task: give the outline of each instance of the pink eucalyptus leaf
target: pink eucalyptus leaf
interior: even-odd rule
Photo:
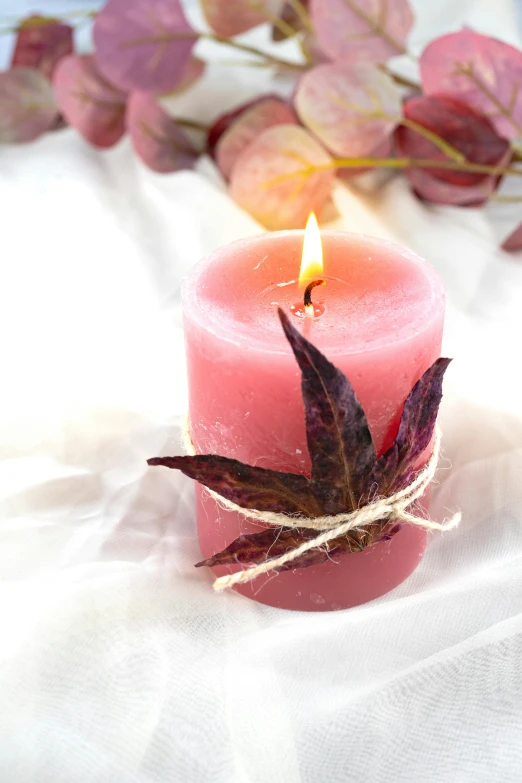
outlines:
[[[166,93],[177,85],[185,69],[198,35],[188,23],[179,0],[109,0],[95,20],[93,31],[97,66],[103,75],[121,89],[128,91],[135,89],[161,93]]]
[[[373,149],[384,142],[391,134],[401,115],[401,94],[390,78],[373,66],[338,63],[318,65],[304,75],[300,81],[295,98],[295,107],[302,122],[336,155],[347,157],[364,157]]]
[[[268,98],[243,112],[221,136],[216,147],[216,161],[223,175],[228,179],[236,160],[246,147],[261,133],[268,128],[276,125],[291,124],[297,124],[297,118],[294,112],[288,104],[281,100],[273,98]]]
[[[218,36],[231,37],[239,34],[281,15],[285,0],[201,0],[202,10],[209,25]]]
[[[191,55],[185,66],[178,82],[174,88],[167,95],[176,95],[186,90],[202,77],[206,69],[206,63],[198,57]]]
[[[424,91],[428,94],[448,94],[469,105],[490,118],[499,133],[507,138],[522,136],[522,51],[493,38],[465,29],[459,32],[448,34],[434,40],[426,47],[420,59],[421,78]]]
[[[231,174],[230,190],[232,197],[261,223],[269,229],[288,229],[304,227],[310,211],[321,212],[329,198],[336,170],[329,168],[307,172],[308,167],[331,165],[331,158],[324,148],[304,129],[295,125],[279,125],[266,130],[249,145],[237,159]]]
[[[17,67],[0,73],[0,143],[23,143],[33,141],[52,128],[58,117],[58,109],[54,100],[52,87],[48,79],[35,69]]]
[[[11,67],[25,67],[37,69],[45,76],[51,80],[55,68],[60,59],[72,53],[73,49],[73,28],[55,19],[33,15],[22,21],[18,28],[15,46],[11,62]]]
[[[97,69],[93,55],[71,55],[61,60],[56,70],[53,81],[56,100],[67,121],[90,143],[99,148],[108,148],[117,143],[124,133],[125,127],[124,121],[126,94],[107,82]]]
[[[506,238],[502,244],[502,248],[507,251],[513,251],[522,249],[522,223],[520,223],[514,231]]]
[[[404,53],[406,40],[414,19],[408,0],[311,0],[311,14],[319,41],[326,54],[332,59],[354,62],[381,63],[394,56]]]
[[[130,95],[127,109],[126,122],[127,128],[136,152],[146,165],[153,170],[160,173],[168,173],[184,169],[192,168],[198,154],[185,135],[175,122],[161,107],[154,96],[149,93],[141,92],[135,92]]]
[[[248,110],[268,100],[282,100],[276,93],[270,93],[258,97],[254,99],[250,100],[230,111],[218,116],[209,129],[207,139],[207,151],[210,156],[215,158],[215,153],[217,145],[221,137],[240,116]]]
[[[406,119],[434,133],[462,154],[468,162],[493,166],[505,166],[511,157],[510,145],[507,140],[499,136],[490,120],[465,104],[446,96],[436,96],[418,96],[407,101],[404,106],[404,115]],[[500,177],[486,174],[431,168],[407,168],[405,174],[419,196],[433,202],[450,204],[473,205],[483,203],[499,184]],[[395,133],[396,153],[402,157],[440,161],[449,161],[447,155],[432,142],[425,138],[415,128],[400,126]]]

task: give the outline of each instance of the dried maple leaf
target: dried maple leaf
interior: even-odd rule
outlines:
[[[432,365],[415,385],[406,399],[396,439],[388,451],[377,458],[365,414],[348,379],[294,327],[287,315],[279,308],[279,315],[284,331],[301,370],[308,448],[312,467],[310,477],[247,465],[236,460],[216,455],[158,457],[148,460],[148,465],[175,468],[245,509],[283,513],[294,518],[333,515],[354,510],[375,494],[390,494],[411,482],[416,463],[429,444],[433,434],[442,393],[442,380],[450,360],[441,358]],[[222,551],[201,562],[197,566],[236,564],[253,565],[281,555],[318,535],[316,530],[289,527],[268,527],[257,533],[241,535]],[[359,551],[377,541],[391,538],[401,526],[388,518],[330,541],[328,549],[312,549],[279,569],[306,567],[346,553]]]

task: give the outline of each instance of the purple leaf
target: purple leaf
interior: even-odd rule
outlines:
[[[401,486],[406,486],[411,480],[411,476],[416,463],[431,441],[436,423],[439,406],[442,398],[442,383],[444,375],[451,359],[439,358],[423,375],[413,388],[406,399],[395,443],[398,449],[399,461],[399,480]]]
[[[311,14],[320,44],[327,55],[332,59],[347,62],[381,63],[394,56],[404,53],[406,40],[413,23],[413,13],[407,0],[311,0]]]
[[[430,131],[462,153],[467,161],[479,164],[505,166],[509,161],[511,154],[509,142],[498,134],[489,120],[468,106],[450,97],[442,96],[421,96],[408,100],[403,107],[406,120]],[[499,184],[500,176],[431,168],[409,168],[404,172],[419,196],[433,202],[465,205],[483,203]],[[395,146],[399,156],[438,161],[448,160],[447,155],[431,141],[423,137],[415,128],[400,126],[395,133]]]
[[[95,20],[93,31],[97,66],[104,76],[123,90],[130,91],[134,89],[166,94],[175,87],[183,73],[198,35],[187,22],[179,0],[109,0]]]
[[[268,129],[256,138],[238,157],[231,173],[230,192],[235,201],[268,229],[287,229],[304,227],[310,211],[320,213],[327,202],[332,189],[335,173],[330,156],[318,142],[303,128],[293,125],[279,125]],[[314,170],[318,165],[321,170]]]
[[[223,550],[209,558],[196,564],[196,568],[202,566],[211,567],[232,564],[255,565],[280,556],[297,547],[305,541],[312,539],[319,535],[317,531],[304,528],[269,528],[258,533],[241,535]],[[330,542],[328,549],[324,547],[309,550],[299,557],[273,571],[280,572],[319,564],[329,559],[331,560],[340,555],[361,551],[362,547],[354,535],[349,534]]]
[[[502,248],[507,251],[513,251],[517,250],[522,249],[522,223],[517,226],[517,228],[502,242]]]
[[[289,105],[281,99],[271,97],[261,101],[243,111],[220,137],[215,150],[216,161],[225,178],[229,178],[234,165],[239,156],[260,133],[270,127],[278,125],[297,123],[296,115]]]
[[[129,98],[126,117],[126,126],[136,152],[146,165],[153,170],[160,173],[167,173],[191,168],[199,155],[186,136],[171,117],[162,109],[153,95],[143,92],[132,92]]]
[[[71,55],[61,60],[56,70],[53,81],[55,96],[60,109],[67,120],[88,142],[99,148],[108,148],[117,143],[123,135],[125,128],[124,120],[126,99],[125,93],[108,83],[97,70],[93,56],[89,55]]]
[[[10,67],[21,67],[34,68],[50,79],[59,60],[73,52],[73,28],[55,19],[32,15],[22,21],[18,28],[16,41]]]
[[[150,466],[162,466],[178,470],[235,503],[247,508],[306,516],[318,516],[319,510],[307,478],[301,475],[276,471],[244,464],[236,460],[214,455],[201,455],[195,456],[159,457],[147,460]]]
[[[301,120],[335,155],[347,157],[363,157],[384,143],[391,134],[401,116],[401,93],[390,78],[373,66],[338,63],[330,63],[317,66],[306,73],[300,81],[295,98],[295,106]]]
[[[450,359],[438,359],[414,387],[406,400],[396,441],[391,449],[377,461],[365,416],[348,379],[297,331],[283,311],[278,310],[282,325],[302,372],[302,393],[305,406],[307,438],[312,465],[311,481],[304,476],[249,466],[232,459],[212,455],[154,458],[148,461],[149,465],[160,465],[179,470],[244,508],[310,517],[339,513],[357,508],[360,501],[398,489],[410,482],[418,462],[430,442],[441,397],[442,378]],[[283,525],[240,536],[222,551],[196,565],[209,567],[231,564],[253,565],[280,556],[319,535],[316,531],[306,528],[291,529]],[[394,520],[385,519],[331,540],[327,546],[310,550],[277,570],[308,567],[350,552],[357,552],[378,541],[389,540],[402,526]]]
[[[307,442],[312,465],[311,480],[312,488],[326,514],[334,514],[357,508],[367,490],[368,478],[375,463],[376,456],[371,435],[364,412],[347,377],[323,356],[291,323],[287,315],[279,308],[279,315],[284,331],[293,351],[302,373],[302,393],[305,406]]]
[[[420,59],[421,78],[424,91],[428,94],[443,94],[452,96],[490,118],[499,133],[507,138],[511,138],[522,135],[522,52],[514,47],[490,37],[476,33],[468,28],[461,31],[445,35],[432,41],[423,52]]]
[[[268,21],[272,18],[280,16],[284,4],[284,0],[244,0],[201,0],[202,10],[209,25],[217,35],[225,37],[232,37]]]
[[[54,100],[52,87],[48,79],[35,69],[17,67],[5,72],[0,73],[0,143],[23,143],[33,141],[51,128],[58,117],[58,109]]]

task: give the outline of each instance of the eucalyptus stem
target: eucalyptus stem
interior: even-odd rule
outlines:
[[[381,158],[361,157],[359,158],[343,158],[333,159],[324,164],[309,165],[297,170],[272,178],[264,183],[265,187],[274,186],[298,177],[307,177],[316,172],[337,169],[370,168],[403,170],[408,168],[437,169],[482,174],[495,176],[506,175],[522,176],[522,169],[518,169],[512,166],[496,166],[472,163],[467,161],[459,162],[451,160],[443,160],[421,159],[407,157],[393,158]]]
[[[207,133],[209,129],[209,125],[197,121],[185,118],[181,118],[173,117],[173,121],[178,125],[185,128],[198,131]]]

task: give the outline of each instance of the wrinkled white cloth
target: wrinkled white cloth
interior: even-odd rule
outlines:
[[[412,197],[404,179],[392,178],[377,193],[361,185],[335,191],[343,227],[396,239],[428,258],[443,274],[450,294],[444,352],[456,358],[447,374],[441,416],[445,455],[431,511],[434,520],[460,508],[464,519],[456,532],[431,535],[426,557],[412,577],[386,597],[347,611],[321,614],[290,613],[260,605],[233,594],[214,595],[210,574],[192,567],[198,558],[191,482],[173,473],[146,469],[146,457],[179,449],[179,426],[187,405],[179,299],[180,278],[203,254],[224,243],[262,230],[230,200],[208,160],[196,172],[160,177],[142,168],[126,141],[108,153],[95,152],[69,130],[25,147],[0,149],[0,203],[2,251],[0,301],[2,378],[0,393],[0,782],[9,783],[460,783],[520,782],[522,761],[522,419],[520,339],[522,334],[522,254],[508,256],[498,249],[498,238],[517,222],[516,210],[465,210],[421,204]],[[503,0],[449,0],[431,5],[418,1],[417,43],[465,21],[513,41],[516,31],[514,4]],[[227,84],[215,73],[206,78],[222,86],[215,102],[240,100],[229,70]],[[210,110],[201,85],[195,94],[201,117]]]

